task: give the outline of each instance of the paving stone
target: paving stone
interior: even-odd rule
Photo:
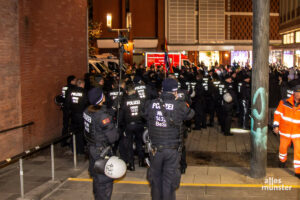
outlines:
[[[44,200],[92,200],[94,199],[92,191],[73,190],[65,190],[62,189],[55,191],[50,197],[44,198]]]
[[[208,173],[208,166],[188,166],[186,170],[185,176],[186,175],[207,175]]]
[[[113,191],[119,193],[128,193],[130,190],[130,193],[137,194],[150,194],[150,187],[149,185],[145,185],[129,184],[114,184],[114,186]]]
[[[181,183],[194,183],[195,177],[197,175],[182,175],[181,178]]]
[[[220,175],[196,175],[194,181],[194,183],[207,184],[220,184]]]
[[[92,182],[87,182],[71,181],[67,181],[67,182],[63,184],[60,188],[60,189],[67,190],[81,190],[85,191],[85,190],[87,191],[91,190],[92,186]]]

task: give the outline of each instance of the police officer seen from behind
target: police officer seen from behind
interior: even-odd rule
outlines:
[[[82,114],[85,109],[88,105],[88,101],[86,93],[84,88],[85,84],[84,80],[78,79],[77,82],[77,87],[71,89],[68,95],[66,100],[68,105],[68,109],[70,110],[71,118],[71,129],[74,134],[75,132],[76,138],[76,149],[78,154],[84,154],[84,150],[85,144],[83,133],[84,129],[83,116]]]
[[[206,123],[205,104],[205,89],[203,86],[202,76],[199,73],[196,77],[197,81],[195,88],[195,97],[191,100],[193,100],[193,107],[195,110],[195,125],[194,130],[202,130],[200,129],[206,127]]]
[[[147,121],[149,135],[152,145],[152,149],[150,149],[150,167],[147,176],[151,186],[151,194],[153,200],[172,200],[176,199],[175,195],[175,191],[179,186],[181,174],[180,173],[180,167],[179,163],[181,155],[181,145],[180,128],[184,120],[190,120],[194,115],[194,111],[187,106],[184,102],[176,100],[177,94],[178,84],[176,80],[167,78],[162,83],[163,90],[161,95],[159,98],[152,100],[146,102],[144,116]]]
[[[182,152],[181,156],[180,165],[181,174],[184,174],[186,170],[187,166],[186,157],[186,153],[185,140],[187,139],[188,135],[188,128],[190,125],[190,121],[185,121],[182,125],[180,130],[182,141]],[[188,91],[184,89],[182,87],[178,89],[177,94],[177,101],[181,101],[189,106],[192,104],[191,98],[190,97]],[[176,77],[173,75],[171,74],[170,73],[168,77],[176,80]]]
[[[134,83],[135,88],[134,86],[134,88],[137,92],[138,95],[140,99],[146,99],[146,85],[142,82],[142,78],[139,76],[135,76],[133,81]]]
[[[89,91],[88,96],[89,102],[92,104],[84,111],[83,115],[84,119],[85,135],[87,141],[89,152],[89,172],[93,179],[93,190],[94,196],[96,200],[107,200],[111,199],[111,197],[113,186],[113,180],[105,175],[96,172],[94,167],[95,161],[101,158],[100,154],[104,152],[102,151],[118,140],[119,135],[115,126],[112,120],[112,116],[109,115],[106,106],[102,104],[105,102],[105,96],[100,88],[94,88]]]
[[[133,85],[129,84],[127,87],[127,96],[124,100],[124,103],[121,109],[120,114],[120,126],[126,132],[122,131],[122,137],[121,135],[120,146],[120,153],[121,157],[127,164],[129,170],[134,171],[135,169],[134,160],[133,141],[135,141],[137,151],[139,160],[139,166],[141,167],[145,166],[144,161],[144,155],[143,140],[142,136],[144,131],[144,125],[143,120],[141,115],[141,111],[144,105],[143,99],[140,99]]]
[[[230,74],[226,75],[224,79],[225,81],[224,83],[225,87],[223,96],[222,107],[222,118],[221,129],[225,136],[231,136],[234,135],[230,133],[231,124],[232,120],[232,111],[233,113],[235,94],[234,89],[232,84],[232,79],[230,75],[228,75]]]

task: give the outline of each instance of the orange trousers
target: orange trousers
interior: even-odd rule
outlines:
[[[287,158],[287,153],[289,146],[290,148],[291,142],[293,142],[294,150],[294,166],[295,172],[296,174],[300,174],[300,138],[289,138],[282,136],[280,136],[280,141],[279,154],[279,158],[281,162],[286,162]]]

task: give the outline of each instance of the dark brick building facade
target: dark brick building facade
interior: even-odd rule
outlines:
[[[30,0],[0,0],[0,14],[1,18],[0,27],[0,66],[1,82],[0,89],[1,93],[0,106],[0,130],[9,128],[30,122],[34,122],[34,125],[26,128],[7,132],[0,135],[0,161],[35,146],[55,138],[61,134],[62,121],[61,112],[58,107],[54,104],[54,97],[61,92],[61,87],[66,84],[66,77],[71,74],[82,78],[87,68],[87,0]]]
[[[117,36],[110,33],[106,26],[106,13],[112,13],[113,28],[118,28],[125,27],[125,18],[127,12],[132,12],[132,28],[129,35],[129,38],[133,46],[133,60],[135,54],[140,54],[147,51],[164,51],[164,44],[167,40],[169,51],[184,52],[188,55],[189,59],[196,64],[202,54],[212,55],[219,57],[219,61],[223,64],[230,64],[233,53],[248,54],[248,61],[251,60],[252,46],[252,0],[187,0],[183,1],[179,0],[149,0],[145,1],[135,0],[113,0],[108,2],[103,0],[94,0],[94,10],[93,14],[94,20],[103,24],[103,34],[101,40],[110,39]],[[279,44],[282,37],[279,33],[279,0],[270,0],[270,48]],[[112,51],[108,46],[101,48],[100,53]],[[115,49],[116,54],[118,54],[117,50]]]

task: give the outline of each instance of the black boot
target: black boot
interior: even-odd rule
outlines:
[[[285,168],[286,162],[283,162],[279,161],[279,168]]]
[[[186,167],[181,167],[180,171],[181,169],[181,174],[185,174],[186,172]]]
[[[147,165],[144,160],[145,159],[140,159],[139,162],[139,167],[146,167]]]
[[[296,174],[295,172],[295,176],[299,178],[297,179],[300,179],[300,174]]]
[[[131,171],[135,171],[135,165],[131,163],[129,163],[127,167],[127,169]]]

